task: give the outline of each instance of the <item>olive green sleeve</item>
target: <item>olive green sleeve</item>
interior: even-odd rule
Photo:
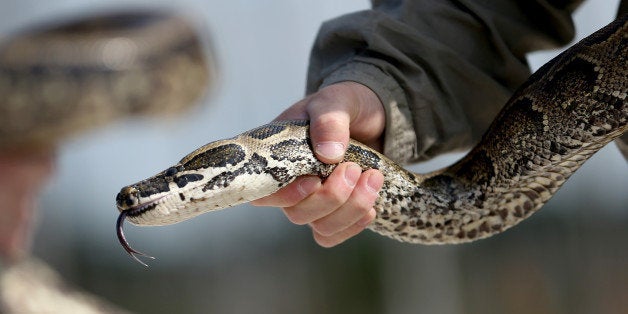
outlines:
[[[525,54],[531,51],[556,47],[566,44],[574,37],[574,29],[570,14],[578,1],[550,0],[491,1],[485,0],[431,0],[385,1],[373,1],[373,9],[338,17],[323,24],[312,48],[308,77],[307,92],[311,93],[324,86],[343,81],[354,81],[365,85],[374,91],[385,106],[387,117],[384,138],[384,154],[401,163],[428,159],[442,153],[465,149],[477,142],[494,117],[512,93],[529,75]]]

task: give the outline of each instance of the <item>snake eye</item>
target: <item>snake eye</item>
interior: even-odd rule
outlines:
[[[165,175],[168,176],[174,176],[178,171],[178,170],[175,166],[169,168],[165,171]]]

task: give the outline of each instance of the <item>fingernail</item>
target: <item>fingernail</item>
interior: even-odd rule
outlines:
[[[344,144],[337,142],[323,142],[318,144],[317,144],[315,148],[315,152],[321,156],[333,160],[338,160],[343,156],[344,152]]]
[[[319,178],[309,176],[311,177],[308,177],[302,178],[297,186],[299,192],[303,196],[308,196],[314,192],[319,186],[321,182]]]
[[[362,168],[355,164],[350,164],[345,170],[344,177],[347,184],[351,187],[355,187],[360,176],[362,172]]]

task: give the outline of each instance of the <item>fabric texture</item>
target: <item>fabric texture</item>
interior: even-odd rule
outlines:
[[[467,149],[476,143],[514,90],[531,74],[524,55],[532,51],[555,48],[569,44],[575,33],[571,14],[581,1],[559,0],[507,0],[499,1],[477,0],[378,0],[372,2],[372,9],[345,15],[323,23],[312,49],[308,74],[307,92],[312,93],[324,86],[343,81],[355,81],[368,87],[376,93],[386,108],[386,127],[384,137],[384,154],[401,163],[425,160],[443,153]]]

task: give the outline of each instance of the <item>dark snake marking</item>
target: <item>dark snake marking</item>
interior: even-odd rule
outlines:
[[[189,182],[192,182],[201,180],[205,177],[204,176],[199,174],[183,174],[185,175],[178,176],[173,179],[179,188],[185,187]]]
[[[282,133],[286,128],[288,124],[280,121],[280,122],[264,125],[243,133],[242,136],[248,136],[255,139],[262,140],[266,139],[275,135]],[[307,120],[304,122],[299,122],[293,123],[290,125],[304,126],[308,125]]]
[[[181,161],[185,169],[192,170],[203,169],[213,167],[224,167],[228,165],[236,165],[245,160],[246,154],[243,148],[239,145],[231,143],[212,148],[202,153],[195,155],[190,159]]]
[[[463,171],[459,170],[455,172],[455,176],[463,178],[463,181],[469,182],[473,182],[472,179],[478,184],[484,186],[490,183],[495,176],[496,172],[493,161],[485,150],[478,150],[478,152],[471,158],[470,162],[471,166]]]
[[[285,125],[266,125],[254,129],[245,133],[244,135],[246,135],[256,139],[262,140],[282,132],[286,128]]]
[[[289,139],[270,146],[270,157],[275,160],[282,161],[287,160],[291,162],[304,161],[311,159],[308,157],[311,152],[309,146],[305,140]]]
[[[361,147],[354,145],[349,145],[346,152],[345,156],[344,161],[350,161],[359,163],[363,166],[363,170],[372,169],[379,169],[380,167],[381,158],[376,154]]]
[[[142,181],[138,183],[134,186],[139,192],[139,197],[147,197],[152,195],[171,191],[169,187],[169,182],[165,177],[155,176],[157,177],[152,177]]]
[[[272,176],[274,180],[278,182],[278,186],[281,187],[285,186],[287,183],[292,181],[295,177],[296,176],[292,175],[289,169],[282,167],[271,167],[273,168],[269,168],[265,171],[267,172]]]
[[[202,191],[212,190],[218,188],[228,187],[233,180],[237,177],[244,174],[260,174],[266,170],[268,163],[266,159],[256,153],[255,153],[250,157],[250,161],[246,162],[239,168],[233,171],[226,171],[222,173],[217,175],[213,178],[203,187]]]

